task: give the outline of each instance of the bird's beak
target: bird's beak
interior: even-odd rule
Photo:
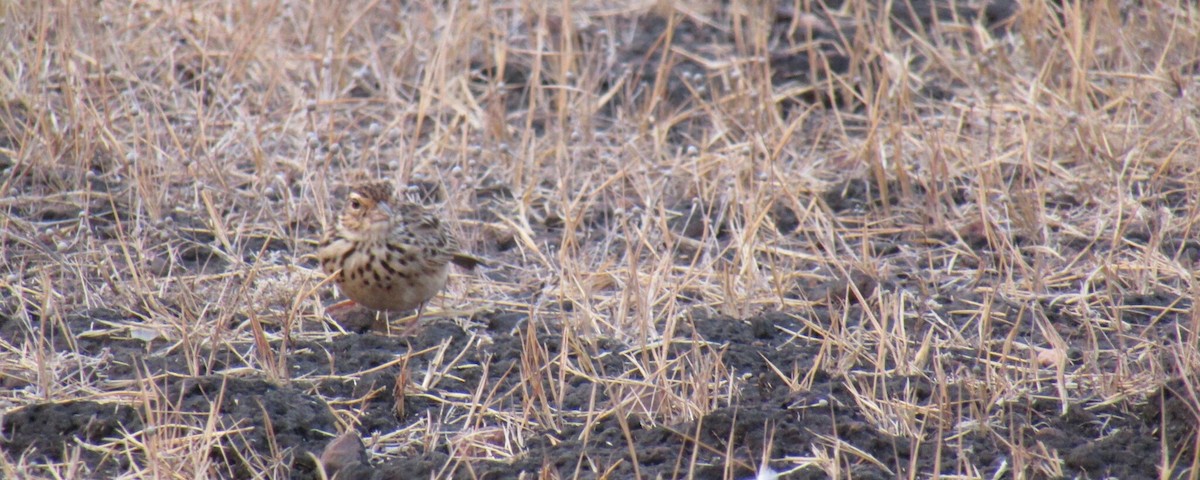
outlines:
[[[375,208],[370,217],[373,223],[386,222],[391,218],[393,213],[391,207],[385,202],[380,202],[376,204]]]

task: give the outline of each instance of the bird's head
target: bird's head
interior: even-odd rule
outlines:
[[[385,234],[393,215],[393,191],[391,185],[384,181],[375,181],[356,185],[352,188],[348,199],[339,220],[342,227],[347,232],[362,236],[367,236],[375,234]]]

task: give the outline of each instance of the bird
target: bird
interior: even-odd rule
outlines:
[[[418,321],[425,305],[444,288],[448,280],[451,263],[469,270],[484,263],[483,259],[463,252],[458,242],[438,215],[422,205],[397,198],[390,182],[381,179],[354,184],[335,225],[326,231],[319,245],[316,256],[323,270],[348,300],[329,307],[327,311],[351,308],[355,303],[376,311],[389,312],[402,312],[416,309]]]

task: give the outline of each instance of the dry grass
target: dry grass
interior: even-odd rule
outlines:
[[[456,460],[513,458],[531,436],[613,418],[673,426],[693,422],[739,398],[744,373],[728,368],[720,343],[670,340],[695,315],[721,314],[740,319],[782,310],[803,324],[795,339],[820,347],[810,369],[775,364],[777,381],[798,393],[811,387],[815,373],[840,378],[871,427],[952,457],[968,448],[954,440],[963,431],[1000,429],[1010,402],[1140,402],[1171,379],[1197,379],[1200,318],[1193,310],[1200,159],[1200,10],[1186,2],[1098,2],[1088,8],[1030,0],[1018,16],[1019,29],[1007,37],[970,22],[935,24],[930,34],[887,23],[864,1],[852,1],[838,14],[859,24],[859,36],[847,43],[851,72],[814,83],[773,83],[764,57],[779,46],[762,20],[775,4],[647,3],[347,2],[264,1],[10,2],[0,5],[0,290],[5,324],[0,342],[0,408],[9,412],[38,403],[90,400],[135,408],[145,430],[81,447],[128,460],[126,477],[214,476],[212,445],[241,435],[208,416],[187,415],[159,385],[188,376],[224,375],[309,384],[348,376],[290,369],[295,342],[328,341],[340,335],[322,309],[332,293],[309,258],[346,182],[378,175],[433,191],[466,245],[496,264],[481,275],[459,275],[430,311],[443,319],[515,311],[532,319],[513,331],[525,344],[514,369],[489,374],[520,377],[519,390],[482,382],[470,393],[439,392],[440,383],[462,374],[465,352],[442,349],[403,352],[380,369],[401,370],[397,390],[440,406],[367,440],[376,462],[445,444]],[[677,33],[641,61],[650,68],[639,79],[613,51],[642,33],[621,19],[658,13],[680,25],[713,22],[732,40],[716,47]],[[117,364],[137,374],[113,379],[114,358],[85,353],[76,345],[83,337],[144,341],[146,356],[179,355],[175,369]],[[812,456],[771,459],[795,471],[806,465],[846,478],[846,465],[873,461],[866,451],[832,436],[813,446]],[[1007,471],[1035,477],[1064,474],[1060,457],[1011,433]],[[5,476],[76,477],[78,463],[38,464],[10,451],[0,461]],[[885,380],[906,375],[928,379],[951,403],[923,402]],[[286,476],[287,452],[243,451],[261,476]],[[327,399],[343,427],[354,427],[367,399]],[[597,392],[586,410],[562,408],[568,384],[581,380]],[[669,65],[686,57],[707,67],[681,86],[670,81]],[[837,96],[832,105],[788,103],[798,92]],[[963,464],[948,475],[991,476],[991,466]],[[779,229],[780,211],[794,213],[796,230]],[[1162,463],[1197,466],[1171,450]],[[839,208],[835,199],[886,198]],[[537,341],[549,330],[562,333],[560,345]],[[610,355],[634,367],[611,372]],[[954,93],[946,101],[928,98],[937,88]],[[924,436],[931,423],[943,436]]]

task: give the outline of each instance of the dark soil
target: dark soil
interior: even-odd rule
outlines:
[[[859,448],[882,464],[845,459],[855,478],[886,478],[953,470],[964,461],[988,476],[1005,466],[1013,468],[1008,439],[1044,445],[1048,453],[1062,457],[1069,478],[1156,478],[1162,443],[1192,449],[1196,416],[1179,397],[1187,394],[1184,381],[1173,382],[1145,403],[1057,402],[1050,391],[1030,403],[1003,404],[989,411],[990,424],[966,428],[946,418],[923,418],[920,439],[890,435],[873,427],[847,386],[867,378],[878,387],[907,393],[906,401],[951,412],[975,408],[976,385],[933,385],[926,376],[880,376],[870,371],[834,376],[812,366],[822,346],[818,338],[805,339],[788,332],[812,333],[793,315],[778,313],[747,320],[716,317],[692,317],[680,328],[671,350],[674,357],[694,355],[697,348],[717,350],[728,369],[741,374],[737,400],[692,422],[658,426],[645,417],[607,418],[593,424],[585,437],[583,422],[564,422],[568,427],[531,436],[515,461],[454,463],[447,445],[430,445],[391,461],[354,467],[363,478],[425,478],[436,473],[457,478],[514,478],[550,468],[566,476],[597,477],[581,459],[612,467],[607,478],[680,478],[691,469],[701,479],[725,479],[725,452],[733,452],[736,478],[749,477],[767,448],[770,458],[809,456],[815,445],[827,446],[834,440]],[[263,454],[278,450],[293,463],[293,478],[316,478],[312,459],[301,452],[319,454],[338,429],[324,399],[370,398],[361,405],[360,434],[396,431],[442,407],[424,396],[406,398],[406,417],[398,419],[391,387],[401,367],[395,366],[357,379],[273,383],[263,379],[210,375],[193,378],[170,367],[165,371],[184,379],[157,382],[180,411],[205,417],[216,411],[219,428],[245,428],[212,450],[226,477],[246,477],[250,468],[237,452],[248,449]],[[3,449],[32,461],[64,461],[77,443],[101,443],[141,430],[144,409],[106,403],[78,401],[35,404],[8,413],[3,423]],[[447,320],[433,321],[413,337],[386,337],[375,333],[343,335],[329,344],[297,344],[289,360],[292,372],[352,373],[390,361],[408,352],[449,343],[451,352],[464,348],[471,333]],[[468,395],[484,385],[487,390],[506,391],[516,388],[522,376],[513,374],[525,353],[523,318],[493,313],[470,325],[479,334],[492,336],[493,344],[467,351],[464,364],[479,366],[441,384],[433,396]],[[589,400],[604,405],[609,396],[583,379],[573,378],[558,407],[566,411],[587,409]],[[96,477],[122,472],[128,459],[99,456],[83,449],[80,457]],[[114,363],[138,363],[145,350],[134,342],[109,341]],[[601,355],[627,346],[600,344],[594,354],[606,372],[624,372],[630,366],[617,355]],[[812,372],[810,388],[792,390],[772,370]],[[538,332],[538,342],[552,354],[563,338],[548,327]],[[943,357],[942,368],[970,368],[977,359],[968,354]],[[807,467],[788,478],[827,478],[824,471]],[[420,372],[427,355],[416,357],[407,368]],[[930,445],[934,438],[944,443],[940,457]],[[816,311],[814,321],[822,322],[825,311]]]

